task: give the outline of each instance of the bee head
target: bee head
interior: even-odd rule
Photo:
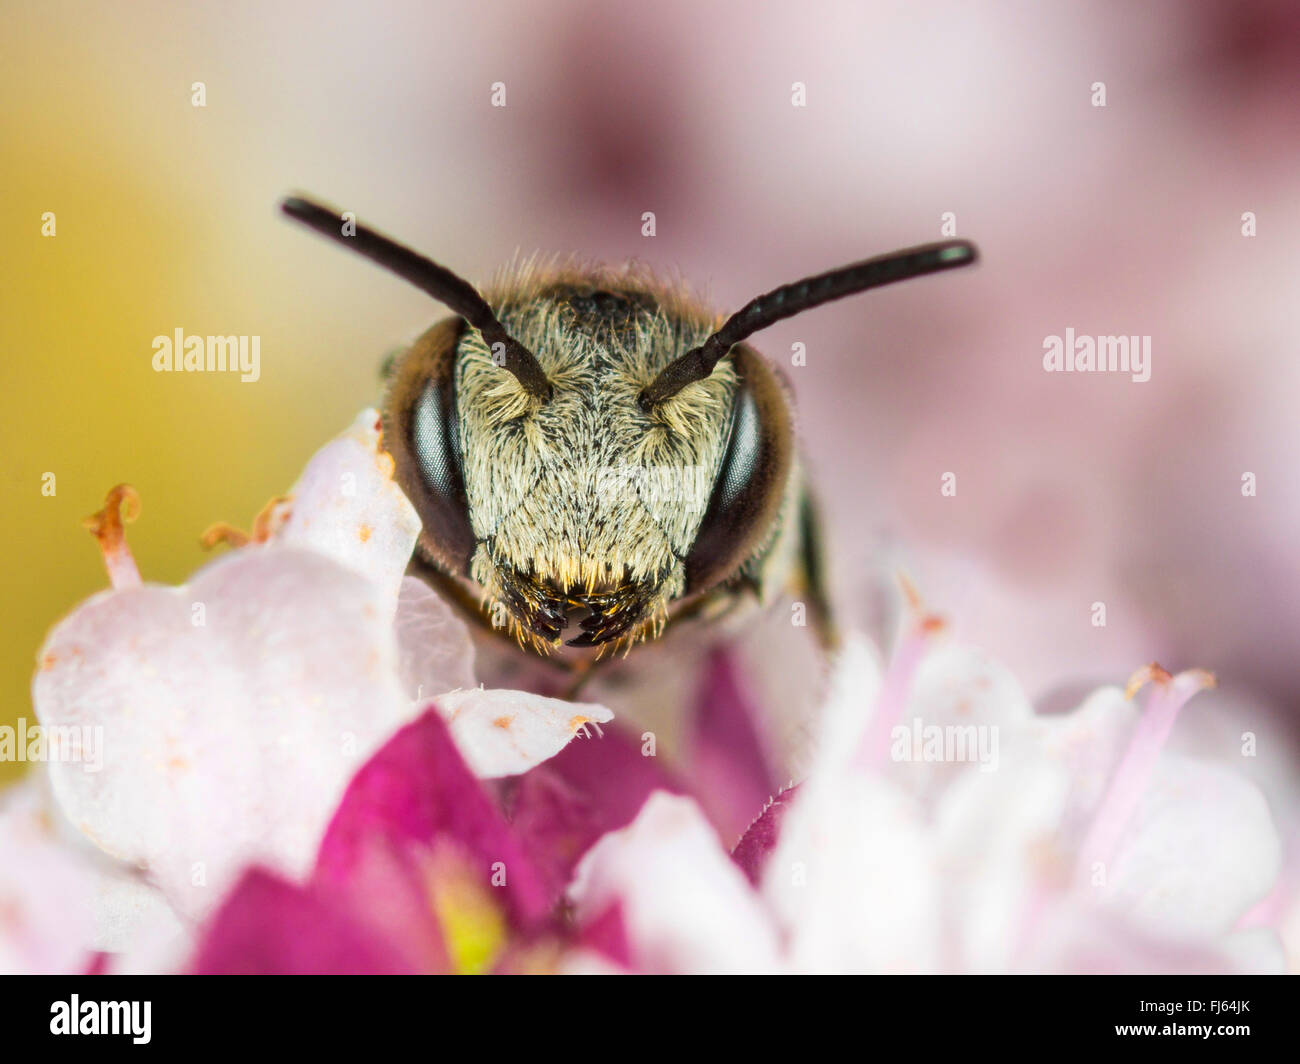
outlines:
[[[423,520],[418,551],[440,571],[475,585],[492,622],[540,651],[565,641],[576,647],[628,644],[662,627],[672,603],[742,579],[776,536],[794,461],[790,406],[774,370],[743,341],[753,332],[804,309],[868,288],[975,261],[975,248],[962,240],[926,245],[811,277],[760,296],[720,324],[685,295],[627,271],[522,269],[484,297],[457,275],[363,226],[340,226],[341,214],[302,199],[290,199],[282,207],[290,216],[386,267],[448,305],[460,316],[437,323],[400,358],[393,371],[384,411],[385,441],[395,460],[398,481]]]
[[[441,323],[419,340],[395,372],[386,406],[389,440],[405,488],[424,518],[423,551],[441,567],[468,577],[480,589],[493,623],[509,625],[521,639],[541,649],[562,641],[581,647],[628,644],[662,625],[672,602],[715,586],[754,554],[777,515],[790,474],[792,435],[788,406],[775,375],[755,352],[743,350],[707,376],[649,409],[640,396],[668,365],[709,336],[714,322],[685,296],[626,272],[523,270],[488,293],[508,333],[535,354],[553,391],[542,401],[500,367],[484,337],[454,321]]]

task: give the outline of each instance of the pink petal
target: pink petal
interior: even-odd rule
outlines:
[[[196,974],[411,974],[414,970],[404,956],[359,924],[347,909],[318,890],[297,886],[257,868],[245,874],[212,919],[190,967]]]
[[[690,777],[695,780],[699,800],[725,840],[738,839],[776,789],[776,782],[759,731],[759,712],[751,691],[747,690],[733,654],[725,649],[714,650],[705,664],[702,683],[697,694],[689,744]]]
[[[588,950],[624,969],[630,969],[633,963],[631,943],[621,904],[615,901],[587,922],[580,928],[576,942],[578,948]]]
[[[354,776],[327,831],[317,859],[316,877],[327,883],[342,885],[361,868],[376,838],[388,840],[400,847],[430,848],[445,838],[458,845],[477,865],[485,883],[501,891],[503,902],[518,928],[538,925],[549,913],[548,899],[539,876],[520,844],[459,753],[447,727],[436,711],[430,710],[402,729]]]
[[[580,857],[600,836],[631,823],[651,793],[660,790],[682,794],[685,789],[655,757],[643,756],[640,741],[615,725],[589,740],[573,742],[553,758],[516,779],[506,791],[506,809],[517,835],[523,840],[557,895],[567,884]]]
[[[801,785],[797,784],[784,789],[769,800],[759,816],[752,822],[732,851],[732,858],[756,887],[760,883],[764,864],[778,843],[782,821]]]
[[[312,883],[321,894],[349,910],[354,920],[404,956],[412,967],[426,973],[444,973],[451,969],[443,933],[433,902],[432,890],[436,885],[428,850],[401,839],[374,832],[358,841],[344,875],[316,874]]]

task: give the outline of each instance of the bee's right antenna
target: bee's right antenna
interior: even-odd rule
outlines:
[[[782,286],[752,300],[732,316],[701,345],[685,353],[662,370],[640,396],[641,406],[647,410],[675,394],[690,383],[707,378],[735,344],[773,323],[824,303],[886,284],[970,264],[978,259],[977,249],[969,241],[957,240],[917,246],[870,259]]]
[[[551,397],[552,387],[534,354],[510,336],[477,290],[456,274],[383,235],[360,225],[356,226],[354,235],[344,235],[340,226],[341,214],[322,205],[297,197],[289,197],[280,204],[283,212],[321,234],[377,263],[446,305],[481,333],[490,349],[501,343],[504,357],[501,366],[514,375],[529,394],[545,402]]]

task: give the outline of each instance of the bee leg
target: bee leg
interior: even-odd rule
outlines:
[[[824,546],[819,510],[809,490],[805,488],[801,494],[798,511],[799,533],[798,567],[803,593],[807,597],[816,637],[824,652],[830,654],[840,646],[840,635],[835,621],[827,588]]]

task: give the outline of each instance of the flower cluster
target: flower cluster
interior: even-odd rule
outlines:
[[[686,772],[666,769],[646,737],[624,732],[606,707],[477,686],[468,630],[426,585],[403,576],[420,524],[396,484],[372,410],[314,457],[290,495],[268,509],[239,547],[174,589],[143,584],[123,536],[121,490],[94,522],[113,583],[54,628],[40,654],[33,696],[42,725],[103,728],[103,771],[55,761],[47,767],[53,810],[38,778],[6,797],[0,822],[0,970],[262,972],[1275,971],[1285,966],[1277,931],[1250,916],[1278,885],[1282,850],[1266,801],[1253,784],[1221,765],[1179,757],[1164,748],[1182,708],[1212,677],[1145,667],[1127,687],[1097,690],[1070,714],[1037,715],[1012,676],[981,653],[947,639],[943,625],[916,604],[888,663],[852,637],[834,663],[806,778],[774,793],[758,715],[727,649],[709,656],[693,721],[693,761]],[[737,841],[718,832],[739,818],[753,821]]]

